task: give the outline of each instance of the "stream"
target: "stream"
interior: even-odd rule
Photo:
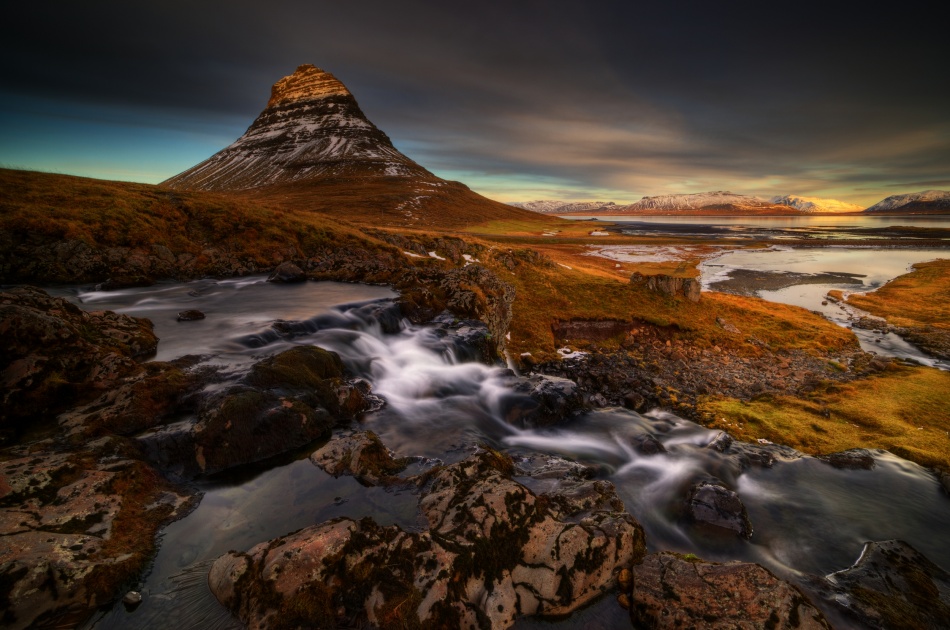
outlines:
[[[105,293],[65,287],[53,292],[91,310],[108,309],[153,319],[159,337],[158,360],[194,353],[236,378],[257,360],[297,344],[315,344],[339,353],[349,371],[368,380],[387,405],[363,417],[356,428],[374,430],[397,456],[415,456],[448,463],[466,458],[480,442],[507,450],[516,463],[547,455],[562,455],[591,466],[615,485],[627,508],[644,526],[650,551],[673,550],[717,561],[742,560],[757,562],[796,584],[807,574],[826,574],[852,565],[866,541],[898,538],[908,542],[940,566],[950,567],[950,549],[944,539],[950,528],[950,504],[932,473],[886,452],[876,452],[873,470],[842,470],[778,445],[740,445],[724,454],[706,447],[719,434],[659,409],[646,414],[613,408],[592,411],[550,429],[522,429],[507,424],[499,411],[509,386],[507,369],[476,363],[444,342],[436,329],[403,323],[395,331],[366,316],[366,305],[383,306],[395,296],[387,288],[337,283],[270,284],[259,278],[161,285]],[[221,629],[241,627],[209,592],[206,580],[209,563],[228,550],[246,550],[257,543],[336,517],[371,517],[382,524],[417,530],[424,527],[413,491],[363,487],[351,477],[332,478],[306,459],[319,443],[298,451],[194,481],[203,496],[195,511],[162,530],[160,549],[141,585],[144,602],[130,612],[120,604],[94,618],[87,627],[100,629],[127,628]],[[740,495],[755,530],[750,540],[703,532],[682,520],[682,506],[690,484],[713,475]],[[627,614],[608,596],[562,621],[519,620],[515,627],[608,628],[629,624]],[[631,445],[635,436],[652,434],[668,452],[642,456]],[[773,457],[772,467],[742,465],[734,451],[743,449]],[[301,322],[293,339],[271,333],[277,320]],[[207,319],[178,323],[174,315],[184,309],[201,309]],[[539,492],[557,480],[518,479]]]

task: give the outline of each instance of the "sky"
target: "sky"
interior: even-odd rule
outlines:
[[[349,2],[209,0],[146,2],[93,0],[67,3],[7,3],[0,29],[0,166],[155,184],[205,159],[238,138],[265,106],[272,84],[305,62],[329,71],[347,85],[370,120],[389,135],[398,149],[439,176],[460,181],[501,202],[542,199],[635,201],[643,196],[724,190],[762,196],[791,194],[828,197],[868,206],[889,195],[950,186],[950,40],[933,3],[900,2],[876,7],[866,2],[603,1],[354,1]]]

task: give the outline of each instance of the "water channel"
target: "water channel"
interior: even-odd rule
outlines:
[[[508,425],[498,412],[498,399],[505,394],[505,368],[468,361],[444,347],[431,329],[404,324],[398,332],[387,334],[379,324],[361,315],[360,305],[393,297],[387,288],[314,282],[282,287],[256,278],[227,281],[200,281],[102,293],[73,289],[58,290],[87,309],[107,309],[152,318],[161,339],[158,359],[198,353],[230,375],[240,375],[252,361],[296,344],[314,344],[339,352],[350,372],[366,378],[388,405],[362,418],[357,427],[375,430],[398,456],[424,456],[450,463],[465,458],[479,442],[506,449],[518,461],[549,454],[565,456],[597,468],[601,477],[614,482],[627,508],[644,526],[650,551],[669,549],[721,561],[736,559],[755,561],[796,583],[804,574],[823,574],[848,567],[857,558],[865,541],[898,538],[910,543],[940,566],[950,566],[945,534],[950,528],[950,505],[931,472],[888,453],[878,452],[873,470],[838,470],[816,459],[774,446],[773,467],[742,467],[736,457],[706,447],[718,434],[661,410],[642,415],[623,409],[602,409],[549,429],[523,429]],[[207,590],[206,577],[210,561],[229,550],[246,550],[255,544],[337,516],[364,517],[414,530],[423,527],[413,492],[363,487],[350,477],[332,478],[305,457],[319,444],[294,453],[194,481],[203,496],[195,511],[162,531],[160,550],[141,586],[145,602],[132,612],[119,605],[90,622],[94,628],[224,628],[241,627]],[[701,531],[683,521],[682,506],[687,489],[698,477],[715,476],[740,495],[755,529],[750,541]],[[609,597],[554,625],[565,628],[610,628],[625,623],[625,612]],[[290,340],[269,333],[275,320],[310,320],[313,331]],[[646,457],[630,446],[635,435],[652,434],[668,451]],[[187,308],[200,308],[208,317],[198,322],[176,322],[174,314]],[[520,620],[516,628],[544,627],[553,622]]]

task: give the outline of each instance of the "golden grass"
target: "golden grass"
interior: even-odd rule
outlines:
[[[916,263],[910,273],[897,277],[875,291],[865,294],[853,294],[848,297],[847,303],[873,314],[885,318],[892,324],[905,327],[919,326],[927,324],[950,329],[950,259],[941,259],[935,261]]]
[[[775,396],[744,402],[733,399],[707,399],[701,403],[701,410],[715,417],[710,426],[722,428],[743,441],[761,438],[788,445],[810,454],[825,454],[859,447],[884,449],[922,465],[950,469],[950,378],[949,372],[926,367],[903,367],[851,383],[830,385],[806,398]]]
[[[289,210],[280,206],[220,193],[181,192],[150,185],[99,180],[61,175],[0,169],[0,232],[11,235],[10,247],[22,242],[82,241],[93,247],[125,247],[146,249],[156,245],[168,247],[174,254],[190,254],[200,260],[208,247],[225,248],[234,258],[248,259],[265,268],[294,255],[289,252],[310,252],[347,247],[356,247],[372,250],[390,247],[369,237],[353,225],[314,213]]]
[[[594,257],[584,257],[586,264],[567,269],[558,264],[564,257],[556,257],[545,263],[524,263],[510,270],[496,264],[488,263],[501,278],[515,287],[517,295],[513,308],[509,349],[514,355],[529,351],[538,358],[549,358],[555,350],[551,324],[558,320],[584,319],[589,320],[606,319],[648,323],[671,328],[677,335],[702,347],[724,346],[753,357],[761,353],[763,343],[773,350],[802,349],[815,352],[856,347],[856,341],[851,333],[804,309],[766,302],[760,299],[711,292],[703,293],[701,302],[694,304],[681,297],[664,296],[628,283],[629,269],[620,274]],[[716,321],[719,317],[739,328],[739,333],[729,333]]]

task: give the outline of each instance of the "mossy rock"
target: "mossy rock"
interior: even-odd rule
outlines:
[[[344,375],[344,366],[338,354],[313,346],[299,346],[258,362],[252,369],[246,380],[250,384],[260,388],[273,389],[279,388],[303,390],[317,388],[325,379],[340,378]]]
[[[195,429],[196,459],[201,472],[209,473],[274,456],[328,435],[336,419],[326,410],[313,407],[299,400],[281,397],[271,392],[239,387],[206,401],[201,419]]]

